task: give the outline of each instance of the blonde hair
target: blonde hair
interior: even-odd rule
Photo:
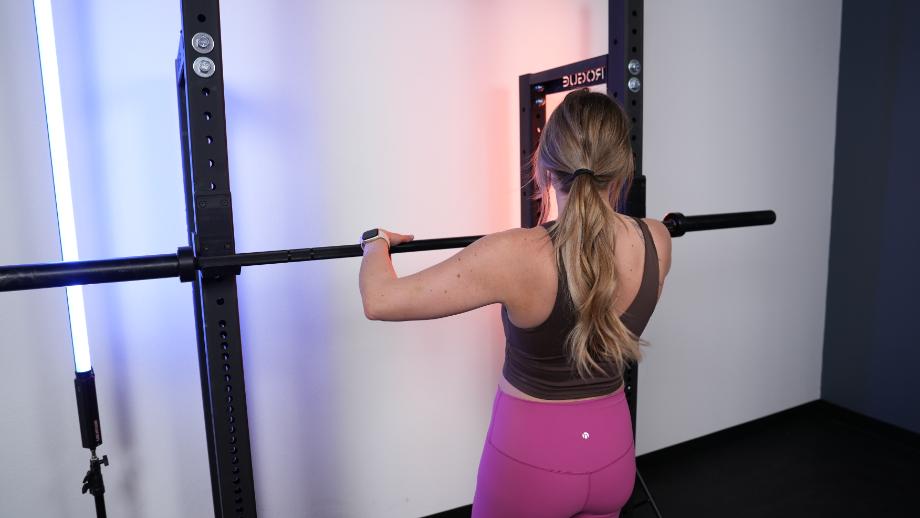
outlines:
[[[564,270],[567,284],[577,315],[577,322],[564,343],[580,377],[587,378],[593,369],[610,376],[597,362],[611,360],[621,374],[627,363],[641,359],[640,345],[648,345],[625,326],[614,310],[614,293],[619,283],[615,263],[615,209],[619,204],[622,191],[627,193],[634,174],[634,161],[630,143],[628,119],[621,107],[606,95],[585,90],[577,90],[568,94],[547,120],[532,160],[533,179],[538,187],[534,197],[540,199],[542,223],[546,221],[549,207],[549,185],[568,195],[568,202],[549,231],[560,275]],[[578,169],[590,169],[594,174],[572,175]]]

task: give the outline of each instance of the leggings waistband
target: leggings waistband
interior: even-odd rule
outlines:
[[[562,407],[571,407],[575,406],[589,408],[616,404],[626,401],[625,391],[622,386],[614,392],[598,398],[583,400],[553,400],[552,402],[534,401],[520,398],[503,391],[499,387],[497,397],[510,401],[514,403],[518,403],[547,406],[553,407],[557,406]]]

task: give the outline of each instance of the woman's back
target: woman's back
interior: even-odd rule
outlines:
[[[615,261],[617,272],[617,288],[615,292],[614,312],[619,316],[629,310],[629,316],[623,319],[625,324],[638,334],[642,331],[660,295],[664,280],[670,268],[671,251],[670,236],[665,226],[658,220],[642,219],[651,237],[652,249],[648,250],[648,262],[657,260],[657,265],[649,263],[650,271],[646,273],[647,260],[646,241],[637,219],[617,214]],[[524,242],[529,244],[520,248],[511,262],[522,270],[525,281],[519,294],[505,306],[507,322],[506,331],[522,337],[513,337],[519,341],[526,341],[529,331],[547,324],[560,325],[564,320],[560,319],[561,309],[557,307],[558,296],[566,297],[568,293],[558,293],[560,284],[553,250],[545,229],[540,226],[525,231],[531,234]],[[502,377],[499,384],[503,391],[518,398],[543,402],[556,400],[563,401],[590,399],[603,396],[562,398],[548,394],[543,398],[530,395],[515,387],[512,381],[519,385],[525,383],[528,369],[534,371],[529,375],[539,379],[541,366],[535,363],[531,366],[514,364],[511,368],[519,369],[515,376]],[[529,360],[534,351],[527,351],[519,358]],[[643,276],[654,275],[656,279],[646,278],[642,288]],[[556,370],[558,366],[548,365],[547,370]],[[515,356],[515,351],[508,351],[510,356]],[[554,322],[546,322],[551,316]],[[547,329],[539,329],[545,335]],[[510,357],[505,362],[516,360]],[[535,339],[542,338],[532,334]]]

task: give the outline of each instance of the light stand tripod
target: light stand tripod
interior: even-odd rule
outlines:
[[[83,446],[91,451],[90,466],[82,482],[82,493],[90,493],[95,499],[96,512],[97,518],[106,518],[104,495],[105,490],[102,475],[101,466],[109,464],[107,456],[103,455],[101,459],[96,456],[96,448],[102,444],[101,430],[100,426],[94,373],[92,369],[85,372],[77,372],[74,381],[77,401],[79,422]]]

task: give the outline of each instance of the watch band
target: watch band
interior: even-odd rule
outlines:
[[[373,229],[368,231],[367,231],[362,235],[362,239],[361,244],[362,251],[364,251],[366,244],[376,240],[384,240],[387,244],[387,248],[390,249],[390,241],[385,232],[383,232],[378,229]]]

